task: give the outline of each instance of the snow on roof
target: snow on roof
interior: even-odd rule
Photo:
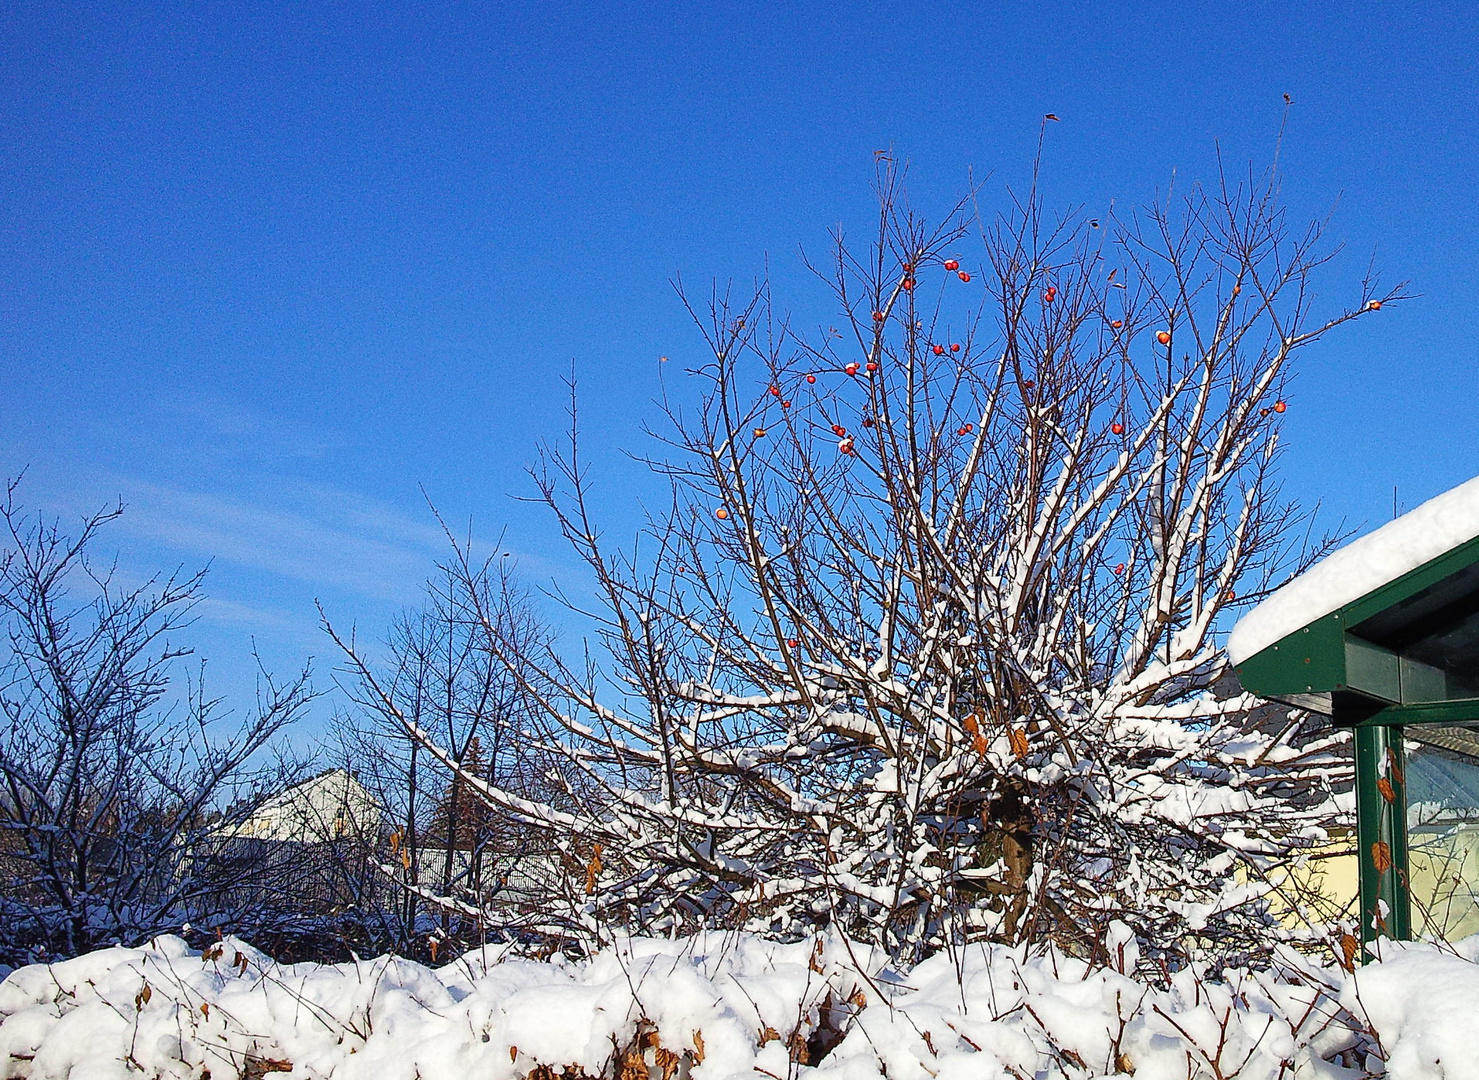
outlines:
[[[293,806],[307,796],[323,792],[342,798],[362,796],[366,801],[372,798],[348,770],[341,768],[329,768],[309,778],[291,785],[281,791],[264,797],[256,806],[257,811],[280,809]]]
[[[1479,536],[1479,476],[1438,496],[1332,553],[1253,608],[1234,626],[1226,646],[1231,660],[1236,666],[1286,636],[1385,585],[1455,547]]]
[[[243,820],[232,820],[214,830],[217,836],[295,842],[325,840],[344,835],[350,829],[373,832],[380,822],[381,809],[369,792],[344,768],[328,770],[260,800]]]

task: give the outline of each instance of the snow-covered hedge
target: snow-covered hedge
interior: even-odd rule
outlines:
[[[9,1078],[104,1078],[284,1076],[424,1080],[579,1080],[705,1080],[824,1077],[852,1080],[986,1080],[1133,1074],[1137,1080],[1196,1077],[1356,1077],[1384,1070],[1403,1078],[1479,1076],[1479,938],[1454,951],[1421,945],[1392,948],[1386,960],[1351,976],[1292,958],[1276,973],[1224,973],[1216,980],[1185,969],[1161,989],[1133,977],[1135,943],[1122,933],[1114,969],[1093,969],[1064,956],[976,945],[957,956],[940,954],[907,972],[889,972],[878,955],[834,938],[788,945],[746,936],[713,934],[678,940],[635,939],[583,961],[526,959],[489,948],[434,970],[393,956],[341,965],[281,965],[231,937],[202,954],[169,936],[138,949],[109,948],[53,965],[21,968],[0,984],[0,1055]]]

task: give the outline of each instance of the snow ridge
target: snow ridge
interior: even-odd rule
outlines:
[[[197,953],[177,937],[160,937],[142,949],[108,948],[64,962],[18,969],[0,985],[0,1062],[7,1077],[188,1080],[263,1075],[344,1080],[530,1080],[650,1077],[654,1080],[804,1080],[1009,1080],[1082,1080],[1095,1076],[1261,1080],[1369,1075],[1479,1077],[1470,1039],[1479,997],[1479,936],[1453,947],[1383,943],[1384,960],[1352,973],[1285,952],[1276,970],[1223,969],[1214,977],[1195,964],[1149,982],[1137,976],[1139,948],[1128,926],[1115,922],[1107,934],[1108,966],[1093,966],[1057,951],[981,945],[940,953],[906,971],[889,969],[881,952],[828,934],[786,944],[750,935],[713,933],[678,939],[622,938],[584,960],[521,958],[505,947],[486,947],[434,970],[394,956],[342,964],[281,965],[234,937]]]

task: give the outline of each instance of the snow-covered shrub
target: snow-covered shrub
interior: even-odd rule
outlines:
[[[1126,218],[1048,220],[1035,190],[983,223],[958,208],[936,227],[909,210],[892,163],[882,164],[877,240],[859,253],[841,240],[820,273],[837,301],[832,325],[812,335],[795,328],[766,283],[737,305],[720,293],[693,310],[710,357],[691,372],[694,398],[668,400],[667,450],[652,466],[671,486],[670,500],[631,547],[605,541],[593,518],[587,457],[575,436],[548,448],[534,476],[568,541],[598,582],[594,647],[574,658],[541,641],[509,640],[485,617],[487,647],[536,699],[539,729],[522,731],[558,760],[562,800],[530,799],[478,776],[465,781],[502,812],[546,830],[562,850],[575,922],[595,942],[611,927],[648,932],[734,927],[796,937],[832,926],[905,962],[966,941],[1055,942],[1076,956],[1099,956],[1107,925],[1119,918],[1174,959],[1268,948],[1271,923],[1258,905],[1271,866],[1327,841],[1342,812],[1330,781],[1341,767],[1335,736],[1316,737],[1286,713],[1250,718],[1255,701],[1227,690],[1229,668],[1217,640],[1222,613],[1257,596],[1288,563],[1295,515],[1279,495],[1275,467],[1290,359],[1329,330],[1398,298],[1367,283],[1354,304],[1315,317],[1309,282],[1322,260],[1319,231],[1288,233],[1273,178],[1221,186]],[[398,721],[450,769],[456,760],[411,714]],[[961,254],[979,224],[985,250]]]

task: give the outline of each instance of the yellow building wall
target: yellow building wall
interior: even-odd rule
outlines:
[[[1408,836],[1413,936],[1456,941],[1479,932],[1479,823],[1428,829],[1416,829]],[[1292,930],[1322,925],[1354,914],[1359,891],[1358,865],[1355,848],[1346,838],[1312,855],[1304,865],[1276,872],[1271,878],[1270,911],[1280,924]]]

